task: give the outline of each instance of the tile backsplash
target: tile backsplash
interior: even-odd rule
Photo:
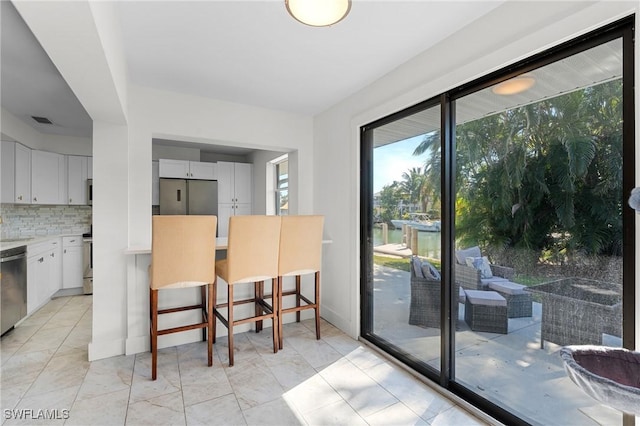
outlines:
[[[0,238],[18,238],[35,236],[74,233],[84,233],[89,232],[92,219],[92,206],[43,205],[0,204],[0,214],[2,221],[0,228]]]

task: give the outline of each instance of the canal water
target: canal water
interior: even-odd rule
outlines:
[[[421,256],[437,259],[441,259],[441,240],[440,242],[441,234],[438,232],[418,232],[418,254]],[[389,229],[388,234],[388,242],[389,244],[402,242],[402,231],[397,229]],[[383,243],[382,229],[378,227],[374,227],[373,232],[374,246],[382,245]]]

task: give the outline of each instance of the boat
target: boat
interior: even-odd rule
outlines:
[[[428,232],[440,232],[441,228],[441,220],[432,220],[427,213],[410,213],[410,219],[395,219],[391,220],[392,225],[397,229],[402,229],[402,226],[405,225],[411,226],[419,231]]]

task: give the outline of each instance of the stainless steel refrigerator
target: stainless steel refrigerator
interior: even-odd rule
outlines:
[[[160,215],[217,215],[218,211],[218,182],[209,180],[200,180],[160,178]]]

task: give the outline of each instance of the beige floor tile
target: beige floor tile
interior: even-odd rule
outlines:
[[[232,393],[224,396],[189,406],[185,407],[185,413],[188,425],[211,425],[215,424],[222,425],[231,425],[238,426],[245,425],[246,421],[235,397]]]
[[[133,372],[135,356],[120,356],[92,362],[83,382],[76,400],[93,399],[101,395],[119,392],[126,391],[128,400],[133,377]]]
[[[399,402],[395,404],[367,417],[365,419],[368,424],[372,426],[385,425],[391,426],[402,425],[416,425],[425,426],[429,424],[423,419],[402,403]]]
[[[173,392],[175,393],[166,394],[149,399],[130,403],[127,412],[126,425],[182,425],[186,424],[184,407],[181,392]]]
[[[285,426],[293,426],[307,424],[303,417],[294,406],[289,404],[282,398],[277,399],[244,411],[245,418],[248,425],[254,425],[258,426],[262,425]]]
[[[306,422],[311,426],[342,425],[354,426],[367,424],[363,418],[345,401],[341,399],[340,400],[304,414],[303,415]]]
[[[284,393],[283,397],[287,403],[296,407],[298,411],[304,414],[315,410],[336,402],[343,400],[339,393],[328,384],[320,374],[316,375],[308,379]]]
[[[64,425],[74,425],[83,426],[90,425],[94,426],[103,425],[107,426],[124,425],[127,412],[129,396],[129,388],[126,389],[82,399],[76,399],[71,410],[69,418]]]
[[[131,401],[132,403],[174,393],[181,390],[180,376],[177,361],[177,354],[175,348],[166,348],[158,351],[157,380],[151,380],[151,354],[147,353],[137,354],[135,358],[134,374],[131,389]]]
[[[349,361],[345,359],[341,359],[320,372],[321,376],[359,413],[362,417],[367,417],[398,402],[398,400],[370,377],[363,372]]]

